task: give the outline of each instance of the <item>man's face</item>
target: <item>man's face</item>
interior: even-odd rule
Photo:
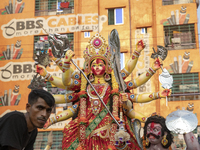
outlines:
[[[91,65],[91,69],[94,75],[99,76],[100,76],[104,75],[105,71],[105,65],[103,61],[104,60],[98,59],[97,59],[93,61]]]
[[[45,101],[44,99],[39,97],[36,103],[35,102],[32,106],[29,104],[30,106],[27,107],[27,110],[29,117],[30,122],[34,127],[39,128],[43,128],[44,125],[49,117],[51,113],[52,109]]]
[[[152,122],[148,124],[147,129],[147,137],[150,143],[153,144],[157,144],[161,142],[162,138],[162,130],[161,132],[162,126],[158,123],[156,123]]]

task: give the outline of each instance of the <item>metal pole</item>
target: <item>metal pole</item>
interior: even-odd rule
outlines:
[[[91,86],[92,88],[95,92],[102,103],[108,112],[109,112],[110,116],[111,116],[118,126],[120,126],[120,125],[117,120],[116,120],[112,114],[109,110],[105,103],[103,101],[94,87],[84,73],[74,62],[72,59],[71,61],[76,67],[83,75]]]

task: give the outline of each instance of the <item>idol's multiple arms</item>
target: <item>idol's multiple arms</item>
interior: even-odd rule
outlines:
[[[163,65],[162,60],[159,58],[158,58],[154,60],[150,68],[145,72],[136,78],[131,81],[126,82],[127,84],[127,89],[129,90],[134,89],[142,85],[148,81],[156,72],[157,70],[161,68],[161,65]]]
[[[152,101],[157,99],[164,98],[171,95],[171,90],[167,89],[162,90],[164,91],[158,92],[148,93],[138,94],[128,93],[127,96],[127,102],[124,102],[123,105],[124,111],[127,116],[132,119],[138,119],[142,122],[145,122],[146,120],[146,116],[141,113],[134,110],[132,106],[133,106],[133,103],[144,103]]]
[[[131,57],[125,65],[125,66],[121,71],[123,79],[127,78],[132,72],[134,69],[137,63],[138,59],[140,55],[140,54],[145,47],[145,46],[142,40],[138,41],[136,45],[136,49],[133,53]]]
[[[66,120],[72,117],[73,117],[73,116],[77,111],[79,104],[79,102],[75,103],[74,105],[68,109],[61,112],[57,114],[56,115],[56,116],[49,118],[45,124],[43,128],[45,129],[49,127],[49,126],[58,122]]]

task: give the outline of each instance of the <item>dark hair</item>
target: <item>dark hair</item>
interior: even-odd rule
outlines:
[[[37,101],[39,97],[44,99],[47,104],[51,107],[55,105],[55,100],[53,96],[48,92],[42,89],[34,89],[36,90],[32,90],[29,94],[28,99],[28,103],[32,105],[36,102],[37,102]]]
[[[167,132],[167,137],[165,138],[169,141],[168,142],[165,146],[163,145],[162,144],[163,148],[167,148],[170,147],[173,141],[173,136],[166,126],[165,122],[165,118],[161,116],[155,115],[150,117],[149,117],[145,123],[144,130],[144,140],[146,140],[147,136],[146,138],[147,130],[147,125],[152,122],[160,124],[162,127],[162,136],[164,136],[164,132]],[[146,148],[149,148],[150,146],[150,142],[149,145],[146,145]]]

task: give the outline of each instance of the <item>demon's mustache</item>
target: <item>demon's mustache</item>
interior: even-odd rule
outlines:
[[[159,135],[156,135],[152,133],[149,133],[147,136],[148,139],[150,136],[151,135],[155,137],[157,139],[161,138],[160,137]]]

